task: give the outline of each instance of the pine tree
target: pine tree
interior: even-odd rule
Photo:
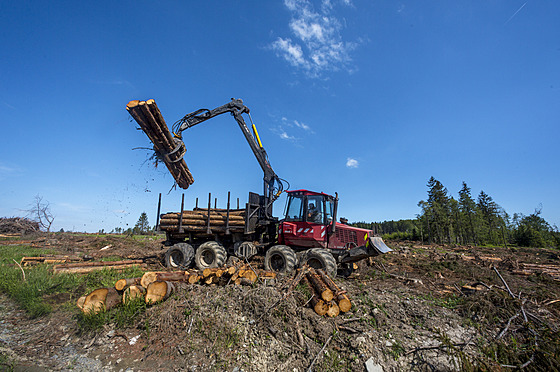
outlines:
[[[148,233],[150,229],[147,214],[144,212],[142,212],[134,228],[135,233],[143,235]]]
[[[465,237],[467,242],[471,242],[475,244],[475,247],[478,243],[477,235],[475,229],[475,224],[477,212],[477,206],[474,200],[471,195],[471,189],[467,186],[466,182],[462,182],[462,188],[459,192],[459,203],[460,217],[462,222],[463,230],[465,233]]]

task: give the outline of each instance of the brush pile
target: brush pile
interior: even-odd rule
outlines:
[[[40,227],[38,222],[33,221],[27,218],[15,217],[10,218],[0,218],[0,234],[25,234],[40,231]]]

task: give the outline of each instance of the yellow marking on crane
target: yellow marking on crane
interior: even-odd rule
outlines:
[[[258,143],[261,149],[263,147],[259,136],[255,125],[253,122],[252,127],[252,128]]]

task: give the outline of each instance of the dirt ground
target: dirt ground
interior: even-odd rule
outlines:
[[[348,278],[337,278],[336,282],[346,290],[354,306],[350,311],[335,318],[320,317],[307,307],[310,292],[302,285],[279,303],[285,292],[281,289],[290,277],[282,278],[269,285],[241,286],[223,286],[184,285],[173,297],[162,303],[148,308],[130,328],[119,329],[109,323],[99,332],[82,333],[77,324],[78,310],[66,302],[86,293],[71,294],[44,318],[30,319],[5,296],[0,296],[0,353],[17,362],[14,370],[132,371],[173,370],[196,371],[306,371],[310,369],[318,371],[438,371],[474,369],[473,364],[484,370],[511,370],[500,365],[511,363],[500,348],[489,353],[485,347],[498,340],[510,340],[513,335],[521,335],[530,322],[539,333],[542,328],[557,338],[560,312],[560,283],[551,274],[537,270],[525,275],[519,275],[525,264],[560,265],[559,251],[543,249],[459,247],[421,245],[417,242],[387,242],[394,252],[361,262]],[[160,239],[137,239],[109,236],[57,234],[26,239],[23,243],[67,254],[85,255],[98,259],[109,257],[136,258],[153,257],[148,260],[152,269],[162,269],[158,258],[163,252]],[[525,354],[520,350],[514,367],[532,359],[525,369],[545,370],[537,352]]]

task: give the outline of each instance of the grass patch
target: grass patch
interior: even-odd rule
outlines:
[[[23,268],[25,281],[21,270],[13,261],[19,262],[23,256],[35,256],[52,253],[47,250],[20,245],[8,246],[0,244],[0,292],[4,293],[17,302],[20,307],[26,311],[31,318],[36,318],[48,314],[53,310],[53,306],[62,305],[56,294],[66,294],[63,302],[73,302],[80,296],[90,292],[96,288],[113,286],[118,279],[126,277],[140,277],[144,272],[138,268],[130,268],[123,270],[118,270],[105,269],[89,273],[85,275],[60,273],[56,275],[50,270],[50,266],[41,264],[36,266]]]
[[[102,328],[106,324],[112,323],[118,328],[127,328],[135,325],[141,315],[145,313],[147,306],[143,299],[135,299],[106,312],[102,312],[95,314],[87,314],[80,312],[77,316],[77,323],[81,333],[86,333],[98,330]]]

